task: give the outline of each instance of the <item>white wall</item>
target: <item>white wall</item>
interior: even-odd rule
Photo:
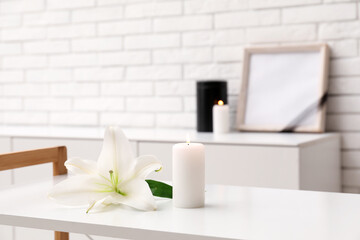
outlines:
[[[0,0],[0,124],[67,125],[81,125],[96,126],[116,123],[128,127],[178,127],[195,128],[195,79],[220,78],[229,79],[230,104],[234,113],[241,77],[242,50],[244,46],[257,44],[274,45],[309,43],[324,41],[329,43],[332,48],[328,130],[343,132],[343,159],[345,192],[360,192],[360,17],[359,1],[353,0],[170,0],[165,1],[137,0]]]

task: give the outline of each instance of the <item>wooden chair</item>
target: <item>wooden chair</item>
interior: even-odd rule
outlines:
[[[65,168],[64,163],[67,158],[67,150],[65,146],[59,146],[61,147],[56,147],[25,151],[4,154],[0,154],[0,171],[40,164],[52,162],[53,164],[53,176],[61,175],[67,173],[67,169]],[[55,240],[69,240],[69,233],[63,232],[55,232]]]

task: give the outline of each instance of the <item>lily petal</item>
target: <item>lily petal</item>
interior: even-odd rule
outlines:
[[[110,201],[108,200],[112,199],[111,195],[109,195],[97,201],[92,201],[94,202],[90,203],[88,208],[86,212],[87,213],[91,212],[89,211],[94,211],[98,212],[102,210],[107,206],[110,205],[105,202]]]
[[[145,178],[146,176],[152,172],[159,170],[162,168],[162,164],[161,163],[155,156],[151,155],[144,155],[139,157],[135,160],[136,162],[136,164],[134,170],[134,174],[136,178],[146,179]]]
[[[128,174],[133,168],[134,164],[134,157],[130,143],[120,128],[116,127],[108,127],[106,130],[102,149],[99,158],[97,162],[98,169],[104,174],[108,174],[110,170],[114,171],[120,178],[125,178]]]
[[[156,209],[156,203],[151,191],[147,183],[142,179],[133,179],[129,181],[122,184],[121,189],[127,196],[123,196],[119,194],[112,194],[112,203],[124,204],[140,210],[151,211]]]
[[[55,185],[49,193],[48,196],[59,203],[66,205],[70,205],[77,206],[86,205],[90,202],[97,201],[106,197],[112,193],[103,191],[107,188],[107,183],[105,179],[91,175],[86,175],[82,174],[82,175],[73,176]]]
[[[66,168],[71,172],[75,174],[97,174],[98,172],[97,167],[97,163],[94,161],[86,160],[79,158],[69,158],[65,163]]]

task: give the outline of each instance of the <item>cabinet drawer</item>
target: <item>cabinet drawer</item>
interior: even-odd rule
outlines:
[[[271,147],[252,146],[206,145],[206,179],[207,183],[216,184],[221,184],[247,186],[264,187],[278,188],[299,189],[299,169],[298,148]]]
[[[205,146],[206,164],[206,184],[221,184],[264,187],[299,189],[299,179],[298,148],[274,147],[250,146],[220,145],[209,144]],[[149,154],[157,156],[163,162],[163,168],[161,172],[157,173],[153,173],[148,177],[154,179],[171,181],[172,177],[172,149],[173,143],[160,143],[140,142],[138,146],[140,155]]]

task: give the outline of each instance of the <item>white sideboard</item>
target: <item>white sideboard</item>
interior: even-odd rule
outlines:
[[[150,178],[162,180],[171,180],[172,164],[171,158],[172,147],[174,143],[185,141],[187,132],[190,134],[191,141],[205,143],[206,155],[206,183],[261,187],[329,191],[337,192],[341,190],[340,161],[340,139],[338,134],[334,133],[316,134],[282,133],[231,133],[224,135],[216,135],[209,133],[199,133],[183,130],[176,130],[124,129],[124,133],[128,136],[137,155],[150,154],[157,156],[163,163],[163,170],[148,177]],[[96,160],[101,148],[104,129],[97,128],[68,128],[0,127],[0,152],[17,151],[62,145],[68,146],[68,157],[76,156],[92,160]],[[28,167],[11,171],[0,172],[0,186],[17,183],[40,180],[51,179],[52,169],[50,164],[43,165]],[[52,236],[50,232],[45,231],[17,228],[14,240],[26,239],[29,234],[37,233],[36,238],[40,240],[47,239]],[[0,239],[11,239],[12,232],[6,227],[0,229]],[[80,240],[87,239],[80,236],[75,237]]]
[[[340,191],[340,144],[339,135],[335,133],[316,134],[282,133],[231,133],[223,135],[216,135],[209,133],[199,133],[183,130],[174,130],[124,129],[124,133],[128,136],[137,155],[151,154],[156,156],[162,161],[164,166],[162,171],[152,174],[151,178],[163,180],[171,180],[172,165],[171,156],[173,143],[184,142],[188,133],[191,141],[204,143],[206,147],[206,183],[278,188],[329,191]],[[103,135],[103,129],[85,128],[39,128],[1,127],[0,132],[0,152],[17,151],[62,145],[68,146],[68,157],[76,156],[92,160],[96,160],[101,148]],[[34,178],[34,171],[37,178],[47,178],[51,176],[50,164],[38,165],[13,171],[13,176],[8,172],[1,172],[1,183],[5,184],[11,181],[18,183]]]

